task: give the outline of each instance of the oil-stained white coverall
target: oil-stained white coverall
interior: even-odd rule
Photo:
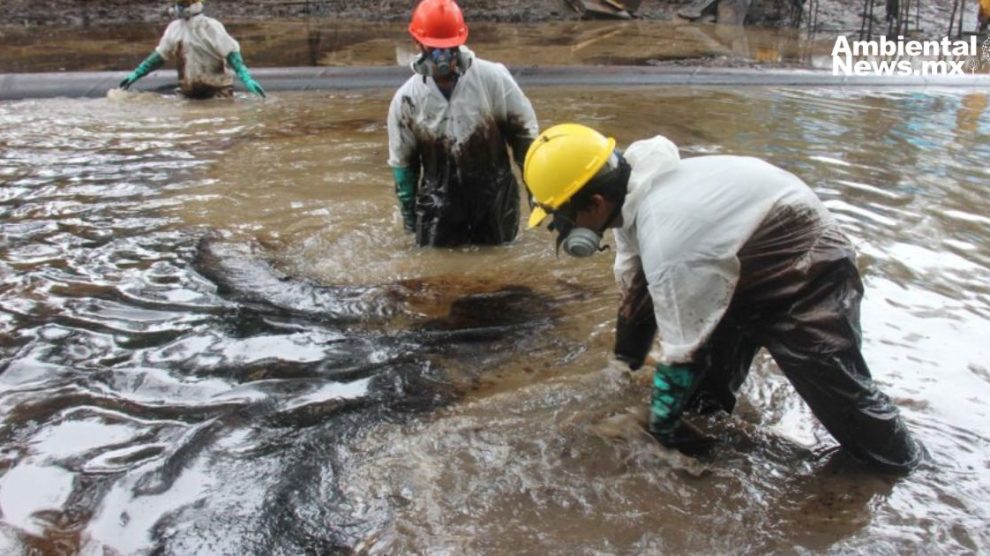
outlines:
[[[688,368],[693,377],[686,393],[686,408],[731,410],[757,349],[766,348],[794,387],[833,436],[856,457],[889,469],[904,470],[915,466],[924,453],[912,439],[892,402],[876,387],[860,351],[859,307],[863,289],[851,245],[818,197],[798,177],[759,159],[733,156],[704,156],[680,160],[676,146],[661,136],[631,144],[624,154],[632,169],[622,210],[623,224],[616,232],[615,276],[624,294],[617,326],[616,355],[640,363],[658,331],[662,363]]]
[[[199,15],[187,19],[179,18],[171,22],[164,33],[155,51],[163,58],[176,61],[181,92],[186,96],[192,98],[207,98],[217,96],[231,96],[233,89],[233,75],[226,63],[229,54],[240,51],[239,43],[229,35],[221,22],[204,15]]]
[[[530,144],[538,134],[538,124],[531,104],[504,65],[477,58],[468,48],[461,46],[459,64],[462,71],[448,101],[431,76],[413,75],[394,95],[388,114],[389,167],[410,169],[418,175],[414,201],[416,242],[420,245],[443,246],[469,243],[490,245],[513,241],[519,228],[519,186],[512,172],[507,144],[520,169]]]

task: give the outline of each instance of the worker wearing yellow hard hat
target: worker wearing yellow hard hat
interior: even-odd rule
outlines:
[[[557,209],[594,177],[599,170],[605,165],[615,148],[615,140],[604,136],[589,128],[575,124],[562,124],[552,128],[538,137],[541,143],[540,148],[532,148],[528,151],[524,167],[527,173],[524,177],[526,182],[540,189],[531,193],[542,201],[532,213],[529,222],[530,228],[538,225],[547,214],[542,205],[552,209]],[[583,161],[582,164],[571,163],[567,160]]]
[[[796,176],[757,158],[733,156],[704,156],[682,159],[675,144],[661,136],[635,142],[620,152],[614,140],[581,124],[562,124],[544,130],[532,144],[525,158],[524,178],[536,204],[529,219],[531,228],[552,217],[550,228],[558,233],[557,245],[570,255],[582,257],[598,253],[605,230],[613,229],[616,248],[614,273],[622,293],[613,350],[616,358],[636,369],[643,364],[659,332],[659,363],[654,372],[648,430],[663,444],[692,454],[711,448],[713,439],[684,420],[684,415],[732,410],[757,350],[765,347],[815,415],[849,453],[886,471],[907,471],[923,460],[924,449],[914,441],[890,399],[877,389],[860,351],[859,305],[863,290],[852,247],[832,216],[808,186]]]
[[[524,179],[535,203],[529,219],[529,227],[536,227],[551,213],[555,215],[552,228],[558,231],[558,248],[563,247],[566,253],[576,256],[589,256],[597,250],[600,235],[618,214],[628,178],[628,166],[615,150],[615,141],[587,127],[575,124],[562,124],[553,127],[541,134],[527,152],[524,167]],[[601,229],[595,232],[583,227],[576,227],[576,215],[564,207],[573,207],[572,199],[592,192],[609,194],[613,207],[608,220],[601,222]]]
[[[176,19],[170,23],[155,50],[133,71],[121,81],[119,87],[126,90],[141,78],[163,66],[166,60],[175,60],[178,71],[180,93],[187,98],[203,99],[233,96],[233,80],[232,73],[236,74],[247,90],[261,97],[265,97],[265,91],[251,75],[243,60],[238,42],[228,34],[221,22],[202,14],[203,6],[202,0],[176,0],[173,10]]]

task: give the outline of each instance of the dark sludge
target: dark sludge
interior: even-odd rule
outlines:
[[[287,276],[265,261],[258,246],[236,245],[208,238],[201,242],[195,262],[196,271],[217,285],[218,293],[233,305],[224,317],[228,333],[239,338],[303,329],[331,331],[334,335],[332,354],[317,362],[263,361],[209,371],[245,381],[279,379],[278,388],[291,388],[291,381],[322,377],[342,381],[372,378],[370,395],[362,401],[404,412],[430,409],[453,401],[463,393],[444,371],[445,366],[490,366],[506,360],[523,349],[536,348],[550,340],[534,331],[548,327],[559,316],[558,301],[534,291],[529,287],[456,277],[407,280],[379,285],[343,286],[323,285],[311,280]],[[297,419],[308,422],[318,421],[321,410],[305,409],[292,418],[282,414],[274,419],[284,427]],[[329,415],[341,409],[325,408]]]

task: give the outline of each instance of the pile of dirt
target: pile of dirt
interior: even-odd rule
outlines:
[[[169,19],[170,3],[162,0],[4,0],[5,9],[0,11],[0,26],[96,26],[113,23],[156,22]],[[277,18],[327,17],[368,21],[403,21],[408,19],[418,0],[207,0],[207,13],[223,21],[256,21]],[[805,28],[813,21],[818,32],[858,32],[863,23],[864,0],[752,0],[746,23],[775,26],[794,25],[800,21]],[[581,15],[575,11],[567,0],[459,0],[468,21],[537,23],[542,22],[580,19]],[[949,27],[952,2],[936,0],[912,0],[911,34],[932,37],[944,36]],[[693,0],[643,0],[635,16],[644,19],[667,20],[677,17],[677,12]],[[874,0],[876,5],[873,17],[873,35],[882,34],[887,28],[884,0]],[[963,30],[974,30],[976,23],[976,2],[970,2]]]

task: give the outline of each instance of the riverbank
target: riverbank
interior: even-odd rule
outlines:
[[[158,23],[170,20],[169,3],[156,0],[7,0],[0,14],[0,26],[58,27],[75,26],[85,27],[127,23]],[[373,2],[332,0],[208,0],[206,7],[207,13],[226,22],[240,22],[317,17],[372,22],[402,22],[407,20],[416,2],[409,0],[381,0]],[[863,0],[803,0],[803,10],[792,9],[794,3],[772,0],[754,0],[746,24],[789,27],[800,23],[803,29],[821,33],[857,33],[863,25]],[[464,0],[460,3],[469,22],[534,23],[577,21],[582,17],[563,0],[545,0],[538,2],[523,0]],[[916,0],[908,25],[908,32],[919,36],[942,37],[948,32],[952,3]],[[635,14],[638,19],[656,21],[673,21],[688,1],[644,0]],[[887,29],[885,9],[877,3],[873,16],[873,33],[882,33]],[[963,31],[974,31],[976,24],[976,3],[969,3],[963,24]]]

